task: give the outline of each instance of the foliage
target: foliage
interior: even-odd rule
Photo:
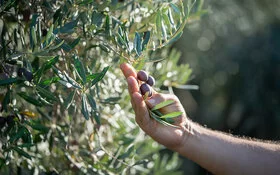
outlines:
[[[1,172],[22,173],[39,173],[80,174],[84,173],[113,174],[127,174],[175,171],[178,166],[178,157],[165,155],[163,164],[157,154],[161,147],[149,139],[144,138],[144,135],[135,124],[132,109],[128,104],[129,100],[126,85],[118,66],[122,62],[129,62],[137,68],[145,68],[151,72],[157,71],[159,81],[157,87],[161,87],[165,78],[169,79],[172,83],[168,85],[183,84],[187,81],[191,72],[188,65],[177,67],[179,56],[177,52],[166,47],[175,41],[181,36],[184,26],[191,20],[197,19],[202,12],[201,7],[202,1],[188,1],[184,3],[180,1],[151,1],[133,0],[125,2],[114,0],[110,1],[88,0],[45,0],[31,1],[5,0],[0,2],[0,37],[1,73],[0,82],[1,90],[0,94],[1,104],[1,145],[0,162]],[[167,68],[163,68],[163,63],[159,61],[167,57],[166,64]],[[176,79],[178,74],[185,75]]]

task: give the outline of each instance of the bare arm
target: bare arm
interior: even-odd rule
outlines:
[[[141,128],[156,141],[190,159],[211,172],[215,174],[252,174],[256,175],[271,174],[278,174],[280,171],[280,146],[276,144],[272,144],[247,140],[238,138],[216,131],[210,130],[192,122],[188,119],[184,110],[180,102],[177,97],[173,95],[161,94],[155,92],[151,99],[144,101],[139,91],[139,87],[135,71],[129,64],[122,64],[121,68],[127,80],[129,92],[131,96],[131,101],[136,117],[136,121]],[[165,107],[163,112],[183,111],[182,115],[175,119],[175,123],[179,128],[168,127],[160,124],[149,117],[148,108],[151,108],[155,105],[167,99],[171,99],[175,101],[175,104]]]
[[[245,139],[237,138],[217,131],[213,131],[205,128],[196,124],[192,123],[193,130],[191,134],[189,134],[184,143],[184,146],[174,151],[177,151],[184,156],[196,162],[213,173],[216,174],[252,174],[256,175],[260,174],[278,174],[280,171],[280,149],[279,145],[260,142],[252,141]]]

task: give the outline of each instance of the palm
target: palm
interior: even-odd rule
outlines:
[[[155,93],[151,99],[145,102],[142,96],[139,92],[139,87],[138,83],[136,79],[136,73],[134,69],[130,65],[126,64],[121,64],[121,68],[124,74],[127,79],[129,92],[131,96],[131,101],[136,117],[136,121],[143,130],[155,140],[160,143],[171,149],[174,149],[182,143],[185,137],[184,138],[187,128],[187,118],[185,114],[184,110],[178,99],[173,95]],[[183,114],[175,119],[174,125],[180,126],[178,128],[165,126],[150,118],[148,109],[161,102],[165,100],[170,100],[168,99],[176,101],[173,104],[163,108],[161,112],[164,113],[168,113],[182,110]]]

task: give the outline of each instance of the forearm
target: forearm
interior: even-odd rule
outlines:
[[[186,134],[184,142],[184,146],[177,150],[181,154],[197,163],[208,170],[215,174],[276,174],[280,172],[280,150],[279,145],[256,142],[244,139],[240,139],[220,132],[210,130],[195,124],[192,124],[192,131]]]

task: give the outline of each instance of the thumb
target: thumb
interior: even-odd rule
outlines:
[[[169,95],[171,94],[164,94],[158,93],[154,91],[153,96],[145,101],[147,105],[150,109],[152,108],[158,104],[169,99],[174,99]]]

